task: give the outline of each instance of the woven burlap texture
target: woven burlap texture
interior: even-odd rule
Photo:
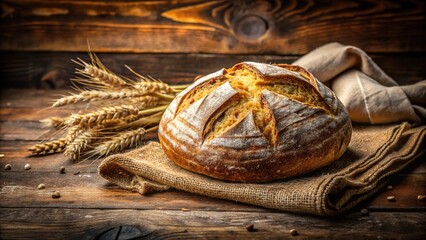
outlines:
[[[99,174],[108,180],[126,189],[144,194],[151,192],[166,190],[171,187],[185,191],[212,197],[242,202],[269,208],[320,215],[335,215],[346,211],[373,194],[381,187],[385,185],[390,175],[402,169],[425,151],[425,147],[423,142],[426,131],[426,126],[410,128],[409,124],[404,123],[399,125],[383,125],[379,126],[363,125],[355,125],[352,140],[348,149],[341,159],[328,166],[310,174],[297,178],[270,183],[256,184],[234,183],[218,180],[182,169],[169,160],[162,150],[159,142],[151,142],[145,146],[128,153],[111,156],[105,159],[99,167]]]

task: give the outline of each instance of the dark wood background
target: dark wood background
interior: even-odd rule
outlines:
[[[90,46],[113,71],[125,75],[129,74],[122,65],[127,64],[142,74],[151,75],[167,82],[190,82],[195,76],[206,74],[223,67],[229,67],[238,62],[246,60],[279,63],[289,63],[311,50],[324,44],[335,41],[359,47],[370,54],[387,73],[402,83],[412,83],[426,76],[425,13],[425,1],[419,0],[404,1],[394,0],[327,1],[323,0],[253,1],[201,1],[195,0],[173,1],[105,1],[25,0],[19,1],[5,0],[0,3],[0,25],[1,29],[0,56],[0,73],[3,77],[1,81],[2,86],[18,88],[67,88],[75,66],[69,59],[79,57],[87,58],[88,42]]]
[[[198,76],[247,60],[270,63],[290,63],[311,50],[333,41],[362,48],[391,76],[401,84],[413,83],[426,78],[425,0],[371,0],[327,1],[323,0],[249,1],[205,1],[193,0],[171,1],[135,1],[1,0],[0,5],[0,153],[5,154],[0,160],[0,239],[60,239],[67,238],[90,239],[110,239],[121,234],[120,239],[145,236],[153,239],[180,237],[262,239],[266,236],[278,239],[290,238],[289,229],[298,228],[301,239],[322,238],[377,238],[420,239],[426,234],[426,203],[417,200],[416,196],[423,193],[426,186],[426,164],[424,156],[407,169],[391,178],[392,189],[385,189],[359,207],[370,209],[370,216],[360,216],[358,208],[339,218],[329,219],[293,214],[175,191],[144,197],[119,188],[96,175],[98,160],[75,164],[60,154],[31,159],[26,148],[45,139],[39,120],[51,116],[67,116],[74,106],[46,110],[54,97],[68,92],[76,65],[69,60],[79,57],[87,60],[88,43],[110,69],[119,74],[129,76],[125,63],[143,75],[149,75],[169,83],[188,83]],[[247,232],[243,225],[254,222],[257,232]],[[59,199],[51,199],[52,190],[59,190],[63,196]],[[387,195],[396,195],[397,202],[386,201]],[[5,171],[2,166],[12,162],[12,171]],[[42,182],[47,185],[44,191],[37,190],[37,185]],[[33,168],[26,172],[23,167],[28,161]],[[59,166],[66,166],[66,174],[59,174]],[[189,212],[180,210],[188,207]]]

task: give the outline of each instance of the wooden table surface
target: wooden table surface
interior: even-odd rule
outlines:
[[[389,183],[392,188],[383,190],[345,215],[332,218],[328,218],[289,213],[223,200],[206,197],[175,190],[144,196],[124,190],[100,177],[97,173],[97,166],[101,160],[88,160],[77,164],[59,154],[42,157],[31,157],[26,149],[33,144],[56,136],[46,135],[39,120],[51,116],[65,116],[74,110],[72,106],[59,109],[51,109],[47,108],[54,97],[67,92],[63,90],[3,89],[1,93],[0,128],[0,153],[5,155],[1,158],[0,181],[0,239],[135,239],[143,237],[150,239],[198,238],[269,239],[309,239],[313,238],[358,239],[420,239],[426,236],[426,202],[417,200],[417,195],[426,193],[426,164],[423,156],[402,172],[392,176]],[[250,232],[244,227],[248,224],[253,224],[256,231]],[[297,229],[299,236],[290,236],[289,229]],[[360,214],[362,208],[368,209],[370,213],[367,217]],[[61,197],[57,199],[51,197],[54,191],[60,191]],[[385,200],[388,195],[396,196],[396,201],[392,202]],[[61,165],[67,169],[65,175],[59,172]],[[41,182],[47,187],[41,190],[36,189]],[[31,170],[23,170],[26,163],[31,164]],[[3,169],[6,164],[12,164],[12,170]]]
[[[101,160],[90,160],[76,164],[61,155],[30,157],[27,148],[42,141],[56,136],[46,135],[39,120],[52,116],[66,116],[73,108],[48,109],[50,102],[67,90],[34,90],[46,88],[68,88],[76,66],[69,59],[80,57],[87,60],[87,42],[110,69],[121,75],[130,74],[123,64],[128,65],[141,74],[151,76],[173,84],[188,83],[198,75],[204,75],[242,61],[255,61],[269,63],[290,63],[319,46],[333,42],[356,46],[366,51],[383,70],[401,84],[411,84],[426,78],[425,16],[426,2],[422,0],[346,0],[302,0],[212,1],[206,0],[104,1],[33,0],[29,1],[1,0],[0,5],[0,85],[0,154],[5,154],[0,159],[0,239],[136,239],[144,237],[151,239],[229,238],[236,239],[424,239],[426,235],[426,203],[417,200],[417,195],[426,193],[426,169],[425,156],[420,157],[411,166],[390,178],[391,189],[384,189],[343,216],[331,218],[294,214],[223,200],[210,198],[175,190],[146,196],[124,190],[97,175],[97,166]],[[53,191],[60,191],[61,197],[56,199],[51,198]],[[371,213],[366,217],[359,214],[363,207]],[[297,229],[299,236],[290,236],[289,229]],[[252,223],[256,231],[250,232],[244,227]],[[387,201],[386,197],[392,195],[397,198],[394,202]],[[47,187],[41,191],[36,188],[42,182]],[[26,163],[32,164],[31,170],[23,170]],[[3,170],[6,164],[12,164],[12,170]],[[66,174],[58,173],[61,166],[66,168]]]

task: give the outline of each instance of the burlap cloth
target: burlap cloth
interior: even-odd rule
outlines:
[[[375,193],[385,185],[391,174],[399,171],[416,159],[425,160],[418,157],[425,152],[424,138],[426,133],[426,127],[421,123],[425,116],[425,81],[412,86],[399,86],[389,77],[363,52],[356,48],[333,43],[313,51],[296,62],[311,71],[323,82],[331,81],[331,87],[348,108],[352,121],[375,123],[386,123],[407,120],[418,125],[414,128],[408,123],[372,125],[368,124],[355,124],[352,139],[347,151],[341,158],[330,165],[314,172],[297,178],[262,184],[232,183],[218,180],[185,170],[175,165],[167,158],[158,142],[152,142],[131,152],[110,156],[99,165],[99,174],[108,180],[126,189],[144,194],[167,190],[171,187],[177,189],[208,196],[252,204],[269,208],[320,215],[334,215],[344,212]]]

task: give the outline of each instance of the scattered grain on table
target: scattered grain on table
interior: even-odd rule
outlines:
[[[249,224],[245,225],[246,230],[249,232],[253,232],[257,229],[254,228],[254,224]]]
[[[360,212],[362,216],[368,216],[369,214],[369,210],[364,208],[363,210],[362,208]]]
[[[292,236],[297,236],[299,234],[297,230],[296,229],[292,229],[289,231]]]
[[[25,170],[30,170],[31,168],[31,166],[28,162],[24,167]]]
[[[60,198],[61,196],[59,191],[55,191],[52,195],[52,198]]]
[[[397,201],[396,200],[395,196],[387,196],[387,200],[391,202]]]
[[[6,164],[4,167],[5,170],[11,170],[12,166],[11,168],[11,164]]]
[[[38,185],[37,189],[39,189],[40,190],[45,188],[45,184],[42,183]]]

